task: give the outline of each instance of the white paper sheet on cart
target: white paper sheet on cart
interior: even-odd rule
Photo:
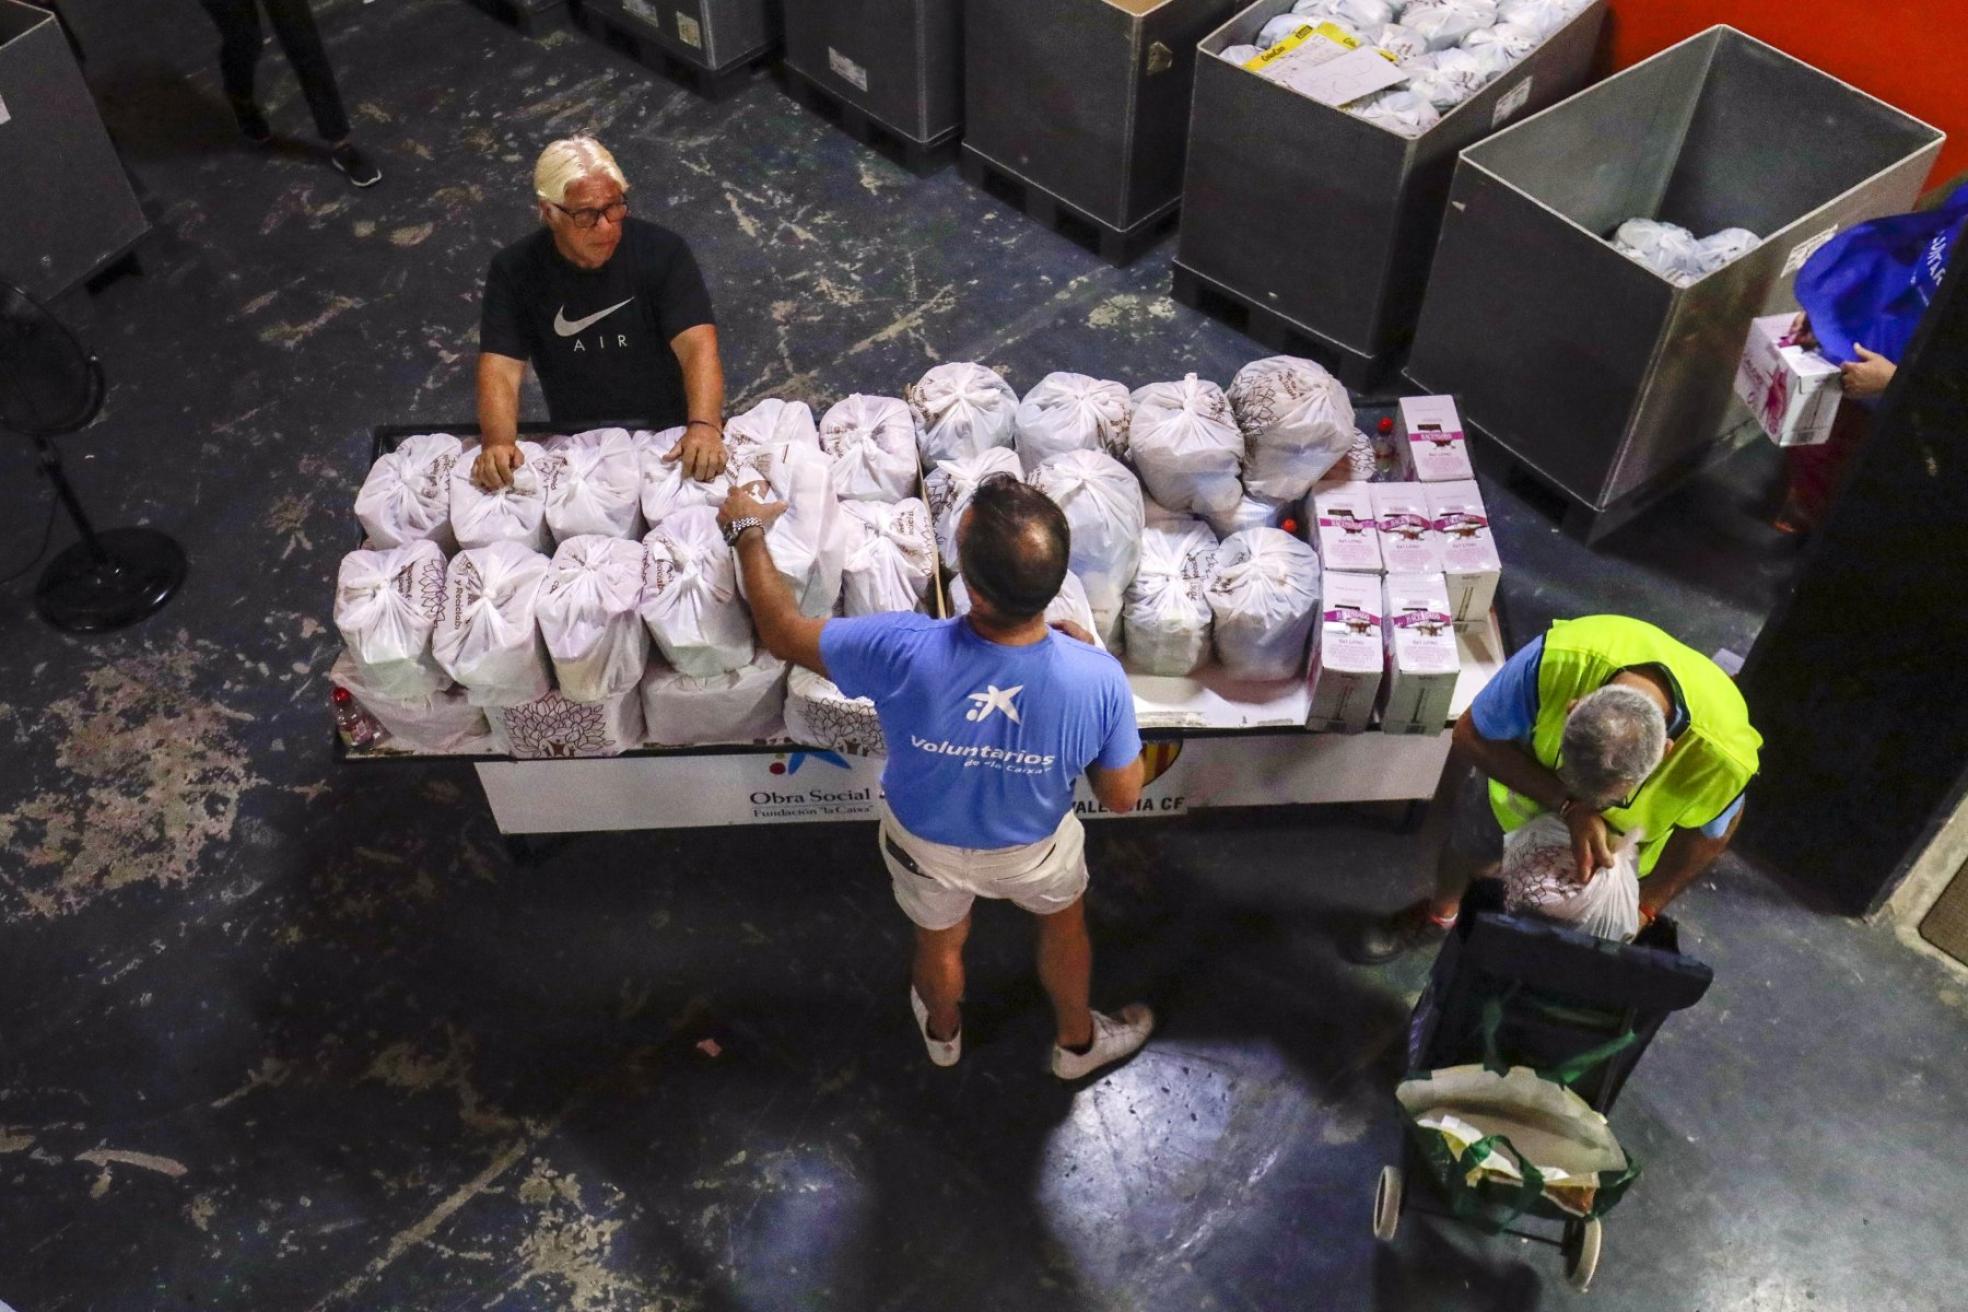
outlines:
[[[1314,37],[1290,52],[1264,73],[1268,78],[1323,104],[1336,107],[1407,81],[1409,74],[1370,46],[1347,50],[1336,43]]]

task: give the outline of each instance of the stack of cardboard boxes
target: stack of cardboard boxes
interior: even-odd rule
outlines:
[[[1310,727],[1348,732],[1365,730],[1378,703],[1383,733],[1436,735],[1446,724],[1460,670],[1455,630],[1485,625],[1500,577],[1500,562],[1452,397],[1415,397],[1400,401],[1397,429],[1408,481],[1389,483],[1331,482],[1313,488],[1310,520],[1323,567],[1325,599],[1313,658]]]

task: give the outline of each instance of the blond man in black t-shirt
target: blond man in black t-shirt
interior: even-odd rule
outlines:
[[[497,253],[487,274],[482,309],[477,399],[483,446],[473,471],[483,487],[506,485],[523,458],[516,444],[520,385],[529,362],[537,373],[553,423],[572,429],[607,421],[685,432],[668,455],[699,480],[722,473],[724,380],[710,298],[689,247],[677,233],[628,215],[628,183],[611,153],[590,137],[554,141],[539,156],[534,178],[541,229]]]

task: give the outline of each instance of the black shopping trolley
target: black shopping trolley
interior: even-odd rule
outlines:
[[[1543,921],[1501,912],[1500,884],[1479,880],[1465,901],[1463,914],[1442,948],[1411,1020],[1406,1067],[1416,1079],[1445,1067],[1484,1062],[1530,1067],[1565,1083],[1599,1114],[1606,1114],[1667,1016],[1698,1003],[1713,981],[1710,968],[1680,953],[1676,925],[1663,916],[1630,944],[1617,943]],[[1583,1293],[1598,1266],[1602,1243],[1601,1213],[1617,1201],[1636,1170],[1606,1184],[1588,1215],[1573,1215],[1526,1190],[1513,1200],[1457,1196],[1452,1207],[1433,1186],[1426,1200],[1413,1197],[1403,1184],[1418,1177],[1435,1187],[1444,1163],[1426,1159],[1416,1134],[1404,1139],[1403,1164],[1383,1168],[1374,1201],[1374,1231],[1379,1240],[1392,1240],[1408,1207],[1469,1222],[1490,1233],[1509,1233],[1561,1248],[1570,1285]]]

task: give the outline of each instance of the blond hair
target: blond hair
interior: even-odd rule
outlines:
[[[534,183],[537,195],[542,199],[555,205],[564,204],[568,189],[587,176],[599,174],[613,181],[626,193],[629,184],[611,152],[594,138],[582,135],[553,141],[540,153],[534,172]]]

